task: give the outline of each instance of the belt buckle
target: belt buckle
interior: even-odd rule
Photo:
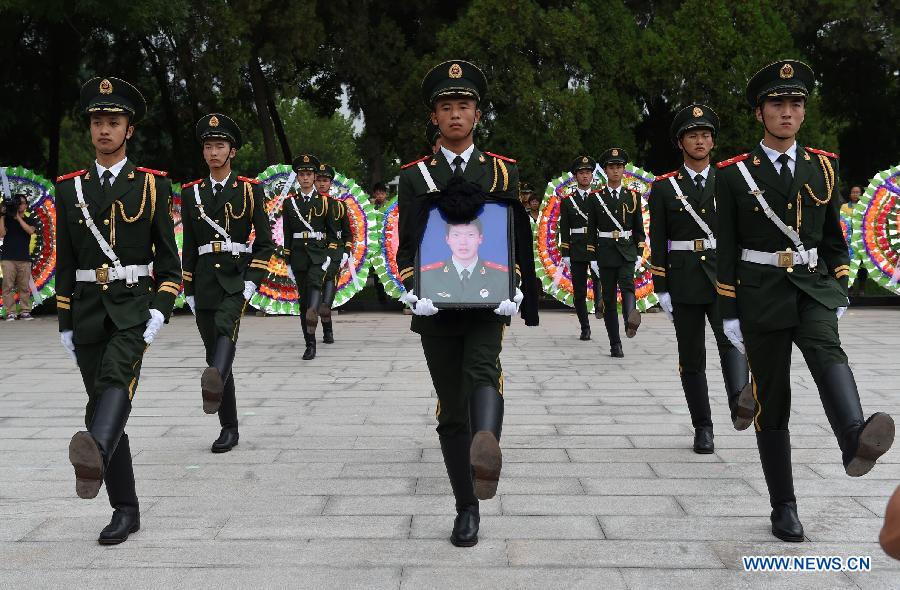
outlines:
[[[696,253],[697,252],[705,251],[706,249],[703,239],[696,239],[694,240],[693,241],[693,249]]]
[[[211,241],[212,248],[212,252],[215,253],[221,253],[224,243],[220,241],[213,241],[212,243]]]
[[[777,258],[777,267],[782,268],[788,268],[793,267],[794,263],[794,253],[789,250],[787,251],[780,251],[776,252]]]
[[[96,279],[96,283],[102,285],[110,283],[109,276],[109,268],[102,267],[95,270]]]
[[[612,236],[615,240],[619,239],[620,235],[620,234],[619,230],[615,230],[612,232]]]

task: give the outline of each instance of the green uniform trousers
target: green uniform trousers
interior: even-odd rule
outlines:
[[[686,373],[705,373],[706,365],[705,327],[708,319],[714,335],[720,356],[732,346],[730,342],[724,334],[722,323],[717,311],[717,303],[714,301],[707,304],[690,304],[673,302],[673,316],[679,355],[679,371]]]
[[[848,363],[848,359],[841,347],[836,313],[801,291],[797,291],[797,307],[799,319],[797,325],[778,330],[744,333],[744,341],[752,376],[753,391],[756,402],[754,425],[757,431],[770,430],[787,430],[790,410],[790,368],[792,345],[796,344],[803,355],[811,373],[815,378],[827,365]]]
[[[500,355],[505,324],[498,322],[471,323],[471,328],[461,335],[420,335],[429,371],[438,397],[437,417],[438,421],[437,433],[441,436],[449,436],[469,430],[469,412],[468,403],[469,395],[476,386],[485,385],[497,388],[503,394],[503,381]]]
[[[241,292],[233,294],[223,293],[220,303],[216,309],[196,309],[195,319],[206,350],[207,362],[211,363],[217,339],[221,336],[225,336],[235,343],[238,339],[240,321],[248,303]]]
[[[599,267],[600,274],[599,277],[601,288],[603,304],[605,309],[616,308],[617,286],[623,292],[628,291],[634,293],[635,289],[634,284],[634,268],[633,263],[622,262],[624,263],[617,267]]]
[[[114,387],[127,390],[131,399],[135,394],[139,378],[143,356],[147,346],[143,338],[143,333],[146,327],[143,323],[124,330],[117,329],[111,319],[107,316],[104,322],[104,327],[108,335],[107,339],[102,342],[75,345],[76,356],[88,397],[88,402],[86,406],[85,423],[89,428],[97,401],[107,389]]]
[[[587,303],[586,305],[588,267],[590,263],[586,261],[571,261],[571,269],[570,267],[573,291],[573,302],[580,325],[582,329],[587,329],[590,327],[588,318]]]

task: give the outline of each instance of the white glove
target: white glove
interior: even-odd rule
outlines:
[[[60,340],[63,346],[66,350],[72,359],[77,365],[77,361],[75,353],[75,349],[73,341],[73,330],[66,330],[60,333]]]
[[[348,265],[350,257],[348,253],[344,253],[342,256],[341,262],[339,268],[344,268]]]
[[[248,281],[244,281],[244,288],[243,293],[244,299],[249,301],[251,299],[257,288],[254,282]]]
[[[150,345],[157,335],[164,322],[164,316],[160,311],[154,308],[150,308],[149,313],[150,311],[151,318],[147,321],[146,328],[143,334],[143,338],[146,344]]]
[[[660,307],[670,321],[674,321],[673,312],[673,307],[670,295],[668,292],[661,292],[657,294],[659,301]]]
[[[599,277],[600,272],[599,271],[599,266],[597,261],[591,261],[590,265],[591,269],[593,272],[595,277]]]
[[[847,306],[841,306],[836,309],[836,313],[838,320],[839,320],[846,311],[847,310]]]
[[[331,262],[331,256],[327,256],[321,267],[322,271],[327,271],[328,268]]]
[[[290,265],[287,265],[287,275],[292,281],[296,282],[296,279],[292,269]]]
[[[437,314],[439,310],[434,305],[430,299],[418,299],[414,307],[412,308],[413,314],[420,316],[431,316]]]
[[[723,332],[735,348],[745,355],[745,347],[743,343],[743,337],[740,324],[740,320],[735,318],[723,320]]]
[[[495,314],[503,316],[512,316],[516,314],[523,299],[523,294],[517,287],[516,293],[512,301],[508,299],[500,302],[498,306],[494,311]]]
[[[411,289],[410,291],[403,292],[403,295],[399,299],[400,303],[407,305],[412,310],[418,300],[418,298]]]
[[[571,261],[570,257],[566,256],[562,258],[562,264],[566,267],[570,269],[571,269]]]
[[[192,314],[196,316],[195,305],[195,300],[194,296],[186,296],[186,301],[189,307]]]

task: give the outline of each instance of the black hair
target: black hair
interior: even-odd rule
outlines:
[[[450,229],[452,226],[463,225],[474,225],[477,229],[479,233],[483,235],[483,225],[480,219],[476,218],[471,221],[467,223],[453,223],[447,222],[445,230],[445,236],[449,236]]]

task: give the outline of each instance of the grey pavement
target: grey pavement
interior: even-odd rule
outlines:
[[[752,431],[731,430],[714,343],[708,334],[708,363],[717,452],[703,456],[691,453],[692,430],[680,386],[673,328],[662,314],[646,314],[638,337],[625,342],[626,359],[610,359],[601,321],[594,321],[594,341],[580,343],[574,313],[543,312],[540,327],[527,329],[518,319],[506,335],[502,357],[505,379],[504,469],[497,498],[483,503],[480,542],[474,549],[453,548],[448,539],[455,511],[434,428],[435,395],[417,336],[408,331],[409,317],[392,313],[344,313],[335,317],[336,345],[319,344],[317,360],[303,362],[298,318],[244,318],[235,366],[242,442],[232,453],[212,455],[208,448],[219,432],[217,419],[202,412],[198,378],[204,366],[201,342],[190,315],[176,315],[147,352],[129,426],[143,527],[124,545],[103,548],[94,541],[111,513],[103,490],[95,500],[78,500],[66,451],[70,436],[82,427],[85,396],[78,371],[59,345],[55,318],[0,324],[0,588],[120,587],[139,588],[589,588],[593,589],[738,588],[900,588],[900,563],[887,558],[876,543],[886,502],[900,480],[900,452],[894,450],[865,478],[848,479],[810,376],[798,352],[794,351],[792,419],[796,490],[807,541],[800,544],[782,544],[769,533],[769,507]],[[896,363],[900,349],[900,309],[851,309],[839,324],[867,413],[882,409],[900,417]],[[871,572],[745,573],[742,555],[801,555],[872,556]]]

